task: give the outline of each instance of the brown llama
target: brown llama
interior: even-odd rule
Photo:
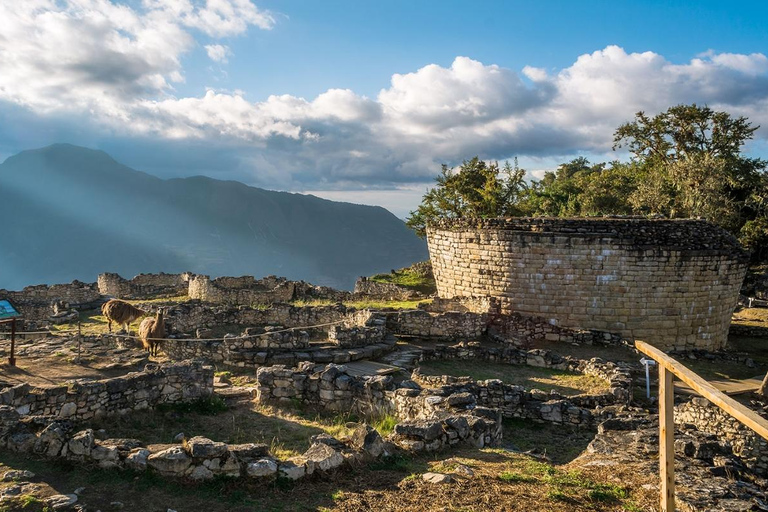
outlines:
[[[112,322],[123,325],[124,331],[129,332],[130,324],[142,316],[146,315],[148,312],[135,307],[129,303],[118,299],[111,299],[102,305],[101,309],[103,316],[107,319],[108,323],[109,332],[112,333]]]
[[[158,308],[155,318],[149,317],[144,319],[139,326],[138,334],[144,348],[151,356],[157,356],[158,349],[160,344],[160,339],[164,339],[166,335],[165,331],[164,314],[163,308]]]

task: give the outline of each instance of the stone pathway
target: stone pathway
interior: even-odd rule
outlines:
[[[408,370],[411,370],[418,366],[418,363],[421,357],[422,351],[420,347],[412,345],[405,343],[407,344],[397,344],[392,352],[381,358],[382,362]]]

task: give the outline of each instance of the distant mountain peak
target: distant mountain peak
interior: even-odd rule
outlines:
[[[383,208],[336,202],[307,195],[272,191],[204,176],[164,180],[120,164],[105,152],[69,144],[56,144],[22,152],[0,164],[0,185],[8,199],[0,203],[0,216],[14,220],[4,233],[5,243],[0,246],[0,288],[22,287],[32,283],[68,282],[74,279],[93,281],[99,273],[109,271],[129,276],[144,272],[175,272],[188,270],[209,275],[278,275],[341,288],[351,288],[356,277],[402,267],[427,258],[426,245],[392,214]]]

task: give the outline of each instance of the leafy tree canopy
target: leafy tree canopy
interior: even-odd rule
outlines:
[[[764,245],[768,237],[768,162],[741,154],[744,144],[751,139],[758,128],[746,119],[692,104],[675,106],[653,117],[639,111],[633,121],[620,125],[614,135],[614,149],[625,147],[631,154],[630,161],[592,164],[582,156],[560,165],[556,171],[546,173],[542,179],[528,184],[524,178],[525,171],[508,163],[500,169],[497,163],[487,163],[476,157],[453,170],[444,165],[434,187],[428,191],[418,209],[412,213],[406,223],[423,237],[427,223],[442,218],[518,216],[587,216],[639,214],[655,214],[673,218],[700,217],[718,224],[741,237],[743,243],[759,258],[768,258]]]
[[[507,162],[500,170],[498,163],[487,163],[475,157],[455,169],[443,165],[440,173],[436,178],[436,186],[428,191],[423,198],[422,203],[409,217],[406,222],[420,236],[424,237],[426,226],[429,222],[444,218],[475,217],[497,217],[523,215],[522,211],[517,208],[518,197],[527,187],[524,177],[526,172],[517,166],[516,161],[514,167]]]

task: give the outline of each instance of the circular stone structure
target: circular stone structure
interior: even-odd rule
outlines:
[[[665,350],[720,349],[726,341],[731,317],[747,267],[748,255],[728,232],[706,221],[633,218],[515,218],[511,219],[465,219],[440,221],[427,227],[427,240],[439,296],[443,298],[468,297],[496,297],[502,314],[517,314],[540,317],[559,327],[599,330],[616,333],[631,339],[641,339]]]

